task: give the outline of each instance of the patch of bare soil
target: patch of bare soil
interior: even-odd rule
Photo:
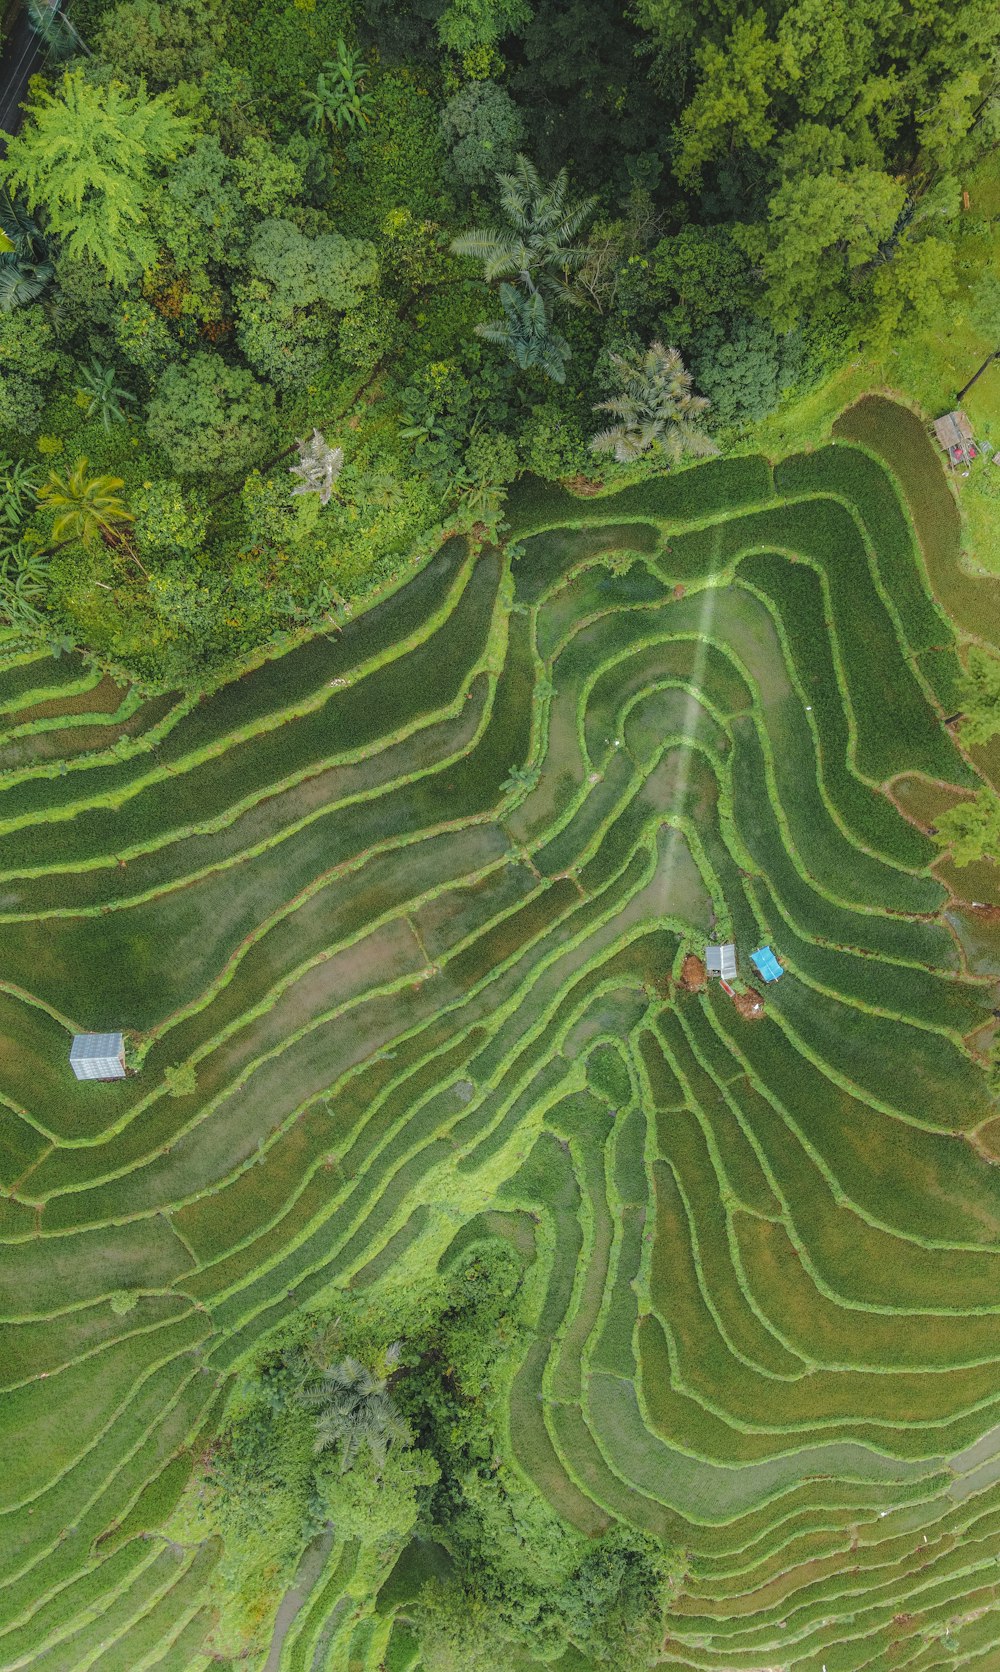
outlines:
[[[687,991],[694,992],[704,990],[707,984],[707,974],[705,964],[695,955],[690,953],[684,958],[678,983]]]
[[[763,1017],[765,1008],[762,995],[752,988],[744,992],[735,994],[733,1000],[734,1005],[740,1015],[749,1020],[756,1020]]]
[[[581,473],[571,478],[564,479],[562,485],[572,492],[582,496],[593,496],[601,492],[603,488],[603,482],[588,478]]]

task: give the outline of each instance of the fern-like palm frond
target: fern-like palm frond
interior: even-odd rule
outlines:
[[[302,1405],[318,1412],[314,1440],[314,1451],[339,1450],[341,1471],[346,1473],[364,1447],[370,1451],[378,1468],[382,1467],[392,1443],[409,1439],[411,1430],[394,1407],[385,1382],[351,1357],[346,1358],[324,1371],[318,1383],[305,1389],[300,1396]]]
[[[545,193],[540,176],[534,164],[520,152],[516,157],[513,172],[498,174],[496,178],[500,189],[500,202],[505,214],[514,226],[525,231],[531,225],[532,205]]]
[[[655,340],[647,349],[609,356],[620,385],[617,392],[594,406],[593,411],[607,412],[619,421],[593,437],[590,448],[597,453],[612,453],[619,463],[631,463],[653,449],[670,464],[677,464],[684,456],[703,457],[718,451],[713,443],[698,426],[698,421],[709,408],[709,401],[692,393],[692,381],[678,351]]]
[[[553,331],[544,297],[540,291],[531,291],[526,297],[512,284],[502,283],[498,292],[504,316],[502,320],[477,324],[476,332],[485,339],[505,348],[520,369],[538,368],[553,381],[561,383],[565,380],[565,366],[570,354],[569,346],[562,337]]]
[[[472,256],[483,262],[485,281],[492,284],[515,280],[526,293],[542,292],[550,302],[579,300],[568,280],[581,268],[587,252],[573,241],[596,205],[592,197],[575,204],[568,204],[569,182],[565,169],[546,187],[534,165],[524,155],[518,155],[513,172],[496,176],[500,187],[500,206],[508,226],[474,229],[453,239],[451,248],[456,254]]]
[[[508,347],[510,339],[509,325],[506,321],[479,322],[475,327],[476,334],[486,341],[498,346]]]

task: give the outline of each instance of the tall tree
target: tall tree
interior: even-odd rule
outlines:
[[[65,73],[55,89],[43,86],[35,92],[21,133],[8,139],[6,158],[0,159],[0,179],[23,193],[30,210],[43,209],[49,231],[59,237],[72,255],[96,260],[112,282],[124,284],[155,259],[158,247],[150,231],[147,210],[159,171],[190,145],[196,128],[192,118],[178,114],[169,95],[130,95],[120,83],[96,84],[79,70]]]
[[[881,309],[883,330],[892,331],[905,313],[921,324],[928,325],[940,319],[958,286],[954,247],[951,242],[930,234],[920,237],[905,239],[891,259],[879,267],[874,279],[874,292]]]
[[[372,243],[330,231],[311,238],[287,219],[267,218],[259,222],[248,244],[246,262],[251,277],[233,288],[237,309],[237,341],[247,360],[269,381],[285,388],[308,383],[318,369],[334,324],[330,310],[344,311],[357,305],[366,288],[376,283],[379,263]]]
[[[160,380],[147,410],[147,431],[154,444],[164,449],[178,474],[223,477],[242,472],[262,453],[273,421],[274,394],[244,368],[229,365],[217,354],[202,351],[183,364],[170,366]]]
[[[503,283],[499,290],[499,299],[503,314],[502,320],[481,323],[476,326],[476,332],[486,340],[505,348],[513,361],[521,369],[537,368],[554,382],[565,383],[566,364],[570,356],[570,349],[564,338],[554,331],[544,295],[537,290],[524,297],[513,285]]]
[[[485,279],[490,285],[502,281],[520,286],[529,296],[539,291],[548,301],[578,301],[570,280],[586,258],[586,247],[575,242],[597,203],[593,196],[574,203],[570,200],[568,172],[564,169],[546,186],[534,165],[520,153],[511,174],[499,174],[500,202],[507,226],[475,229],[456,238],[451,245],[455,253],[473,256],[483,261]]]
[[[619,393],[593,407],[595,411],[609,412],[618,422],[594,436],[590,446],[596,453],[612,453],[619,463],[631,463],[652,450],[673,465],[684,456],[704,457],[718,450],[699,426],[710,402],[692,393],[692,380],[676,348],[667,348],[655,341],[644,351],[611,355],[619,386]]]
[[[872,168],[860,167],[799,176],[784,181],[770,199],[766,221],[733,229],[751,256],[758,261],[765,282],[767,304],[774,322],[786,330],[844,286],[859,269],[872,262],[896,229],[906,198],[906,185]]]
[[[384,1462],[390,1448],[395,1442],[409,1439],[409,1428],[392,1403],[385,1380],[376,1376],[352,1357],[345,1358],[322,1372],[318,1382],[306,1388],[301,1396],[303,1405],[316,1413],[315,1451],[339,1450],[342,1473],[350,1468],[362,1450],[368,1449],[377,1465]]]
[[[773,95],[784,80],[781,50],[776,41],[767,37],[764,13],[758,10],[752,17],[736,19],[730,36],[721,47],[707,41],[697,54],[701,75],[700,85],[682,117],[674,172],[683,185],[698,181],[703,165],[710,159],[738,147],[762,152],[775,132],[776,120],[772,112]]]
[[[963,867],[982,859],[1000,859],[1000,799],[992,789],[984,788],[971,798],[960,802],[936,817],[935,838],[941,846],[950,850],[951,858],[957,866]]]
[[[494,81],[469,81],[448,100],[441,111],[440,122],[442,137],[449,146],[451,171],[464,186],[482,185],[500,170],[508,169],[513,163],[523,140],[523,117],[507,90]]]
[[[46,310],[40,307],[24,307],[11,313],[0,311],[0,430],[14,430],[23,436],[33,434],[38,428],[46,400],[56,380],[69,370],[69,359],[58,349],[56,332]]]
[[[231,37],[223,0],[112,0],[111,4],[100,8],[92,40],[101,62],[111,65],[116,75],[131,85],[141,80],[155,92],[182,82],[197,82],[212,71]]]
[[[518,33],[531,16],[531,7],[523,0],[450,0],[438,18],[436,28],[442,45],[464,55],[495,47],[504,37]]]

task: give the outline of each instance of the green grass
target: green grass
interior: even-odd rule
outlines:
[[[948,620],[935,606],[913,558],[913,542],[904,507],[891,479],[874,459],[859,449],[833,446],[785,462],[777,474],[778,485],[789,492],[832,495],[845,502],[861,522],[867,543],[871,570],[899,624],[909,651],[915,655],[950,642],[952,634]]]
[[[689,470],[641,483],[609,495],[586,499],[549,487],[530,477],[518,485],[511,494],[507,514],[517,539],[536,529],[608,521],[608,507],[612,506],[614,515],[641,522],[644,518],[670,526],[768,499],[773,495],[771,472],[763,457],[715,460],[693,472]]]
[[[833,810],[843,822],[849,834],[904,866],[929,864],[935,850],[898,816],[890,802],[862,782],[851,768],[850,729],[839,686],[831,642],[825,623],[825,601],[820,576],[807,564],[790,564],[778,555],[764,553],[745,558],[739,569],[739,582],[755,590],[776,608],[782,632],[793,662],[795,676],[818,736],[819,776]]]
[[[964,548],[959,507],[943,470],[934,444],[917,415],[879,397],[867,397],[844,413],[835,426],[837,434],[865,446],[886,463],[900,482],[912,515],[931,590],[947,614],[963,632],[1000,644],[1000,589],[992,576],[971,572],[970,558],[995,573],[998,561],[995,535],[991,528],[985,540],[977,527],[970,552]],[[1000,380],[996,366],[991,368],[994,385]]]
[[[725,1668],[930,1665],[948,1621],[977,1595],[1000,1547],[1000,1472],[984,1435],[998,1423],[996,1105],[971,1046],[999,1004],[1000,955],[986,914],[948,899],[926,825],[975,774],[943,725],[959,665],[949,609],[963,631],[984,631],[989,587],[959,571],[955,504],[918,423],[903,409],[867,401],[838,424],[838,443],[771,466],[760,456],[723,460],[591,499],[521,483],[510,498],[522,557],[450,543],[412,582],[330,640],[319,636],[195,703],[127,694],[71,661],[10,662],[0,672],[2,925],[0,1299],[7,1468],[0,1491],[0,1660],[54,1672],[205,1672],[212,1649],[214,1548],[178,1557],[156,1539],[206,1443],[239,1358],[295,1308],[408,1282],[493,1235],[516,1250],[534,1304],[532,1337],[503,1415],[515,1463],[559,1514],[590,1537],[624,1519],[683,1551],[689,1579],[672,1617],[664,1664]],[[421,1670],[405,1590],[336,1545],[286,1641],[280,1672]],[[716,984],[697,994],[677,984],[684,953],[735,937],[741,956],[768,938],[787,968],[758,1021],[743,1018]],[[77,1085],[67,1067],[73,1028],[126,1027],[140,1071],[118,1085]],[[169,1083],[187,1064],[195,1089]]]
[[[813,841],[805,856],[793,851],[781,828],[780,814],[766,793],[767,759],[757,730],[741,719],[733,723],[738,733],[732,764],[732,785],[736,826],[748,854],[794,921],[809,935],[840,945],[852,945],[887,958],[952,966],[956,956],[933,916],[942,903],[942,888],[933,877],[917,877],[885,867],[859,854],[858,871],[881,879],[871,907],[860,890],[850,886],[849,858],[834,826],[830,843]],[[831,880],[827,857],[831,852],[842,860]],[[847,899],[832,891],[838,881]],[[807,866],[810,859],[819,874],[814,877]]]
[[[674,1171],[675,1182],[683,1198],[702,1296],[732,1356],[760,1373],[783,1381],[796,1379],[806,1373],[811,1357],[785,1345],[766,1320],[748,1304],[730,1243],[730,1217],[719,1194],[719,1182],[703,1137],[693,1120],[676,1117],[662,1126],[662,1145]],[[660,1322],[669,1323],[673,1300],[673,1269],[664,1244],[658,1241],[651,1268],[650,1297]],[[752,1225],[768,1223],[753,1219]]]

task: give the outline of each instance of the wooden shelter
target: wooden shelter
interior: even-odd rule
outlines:
[[[933,428],[938,444],[947,455],[952,465],[967,462],[976,456],[972,426],[966,414],[962,411],[957,409],[933,421]]]

